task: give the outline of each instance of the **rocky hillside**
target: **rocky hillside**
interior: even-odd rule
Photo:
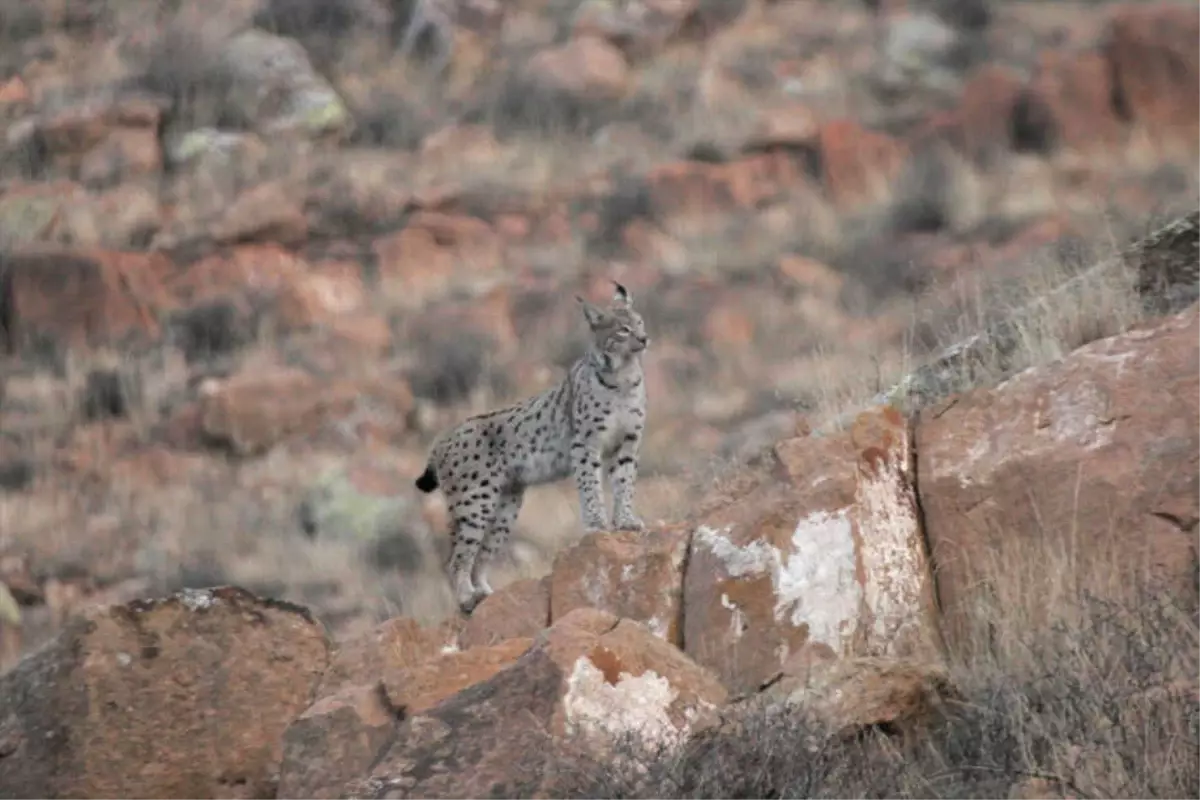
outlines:
[[[461,417],[547,386],[580,350],[574,294],[606,293],[610,277],[631,286],[651,328],[649,436],[639,502],[643,517],[673,531],[746,480],[741,463],[808,429],[825,429],[943,347],[1038,299],[1017,341],[958,371],[956,389],[991,384],[1140,323],[1153,286],[1138,294],[1122,252],[1129,241],[1197,204],[1197,9],[1190,3],[923,3],[487,0],[463,1],[444,70],[433,41],[398,54],[414,5],[410,0],[60,0],[0,7],[0,648],[4,665],[47,641],[89,608],[227,584],[310,607],[337,641],[349,641],[400,615],[433,626],[454,615],[439,563],[445,551],[443,509],[411,489],[433,434]],[[576,501],[568,486],[531,495],[501,583],[542,580],[562,558],[604,546],[579,540]],[[981,407],[976,418],[945,415],[937,444],[960,440],[963,451],[1005,416]],[[983,528],[981,499],[955,498],[942,510]],[[736,532],[729,544],[773,564],[788,538],[760,547]],[[684,628],[726,607],[710,588]],[[663,549],[667,576],[699,527]],[[1081,292],[1052,294],[1069,279]],[[799,487],[809,466],[792,466]]]
[[[1080,348],[1058,364],[1024,371],[1000,387],[973,391],[907,418],[890,405],[863,411],[845,434],[780,440],[739,482],[684,522],[645,533],[594,533],[560,552],[547,577],[515,581],[483,602],[472,616],[427,626],[399,617],[334,647],[308,610],[225,587],[89,610],[0,680],[8,716],[0,721],[0,796],[379,797],[537,797],[920,796],[980,797],[1191,796],[1199,789],[1200,697],[1196,680],[1197,522],[1200,509],[1200,307]]]

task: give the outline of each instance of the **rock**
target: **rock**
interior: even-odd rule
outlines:
[[[367,318],[368,298],[360,267],[357,263],[347,260],[314,265],[312,270],[283,285],[277,303],[276,311],[279,319],[285,328],[295,330],[318,326],[335,326],[339,323]],[[387,341],[380,341],[380,336],[369,336],[365,339],[379,347],[387,346]]]
[[[393,707],[411,716],[423,713],[463,690],[489,679],[498,672],[512,664],[533,645],[532,637],[521,637],[463,651],[445,649],[437,655],[421,663],[384,671],[383,680],[387,698]]]
[[[0,195],[0,250],[9,251],[21,249],[31,245],[53,243],[63,243],[69,238],[63,228],[64,209],[74,202],[87,202],[87,191],[77,184],[67,181],[56,181],[45,183],[14,184]]]
[[[394,618],[377,626],[372,630],[339,645],[322,679],[315,695],[319,698],[328,697],[354,686],[373,686],[380,682],[385,672],[419,665],[428,661],[444,651],[457,649],[458,625],[451,622],[438,626],[423,626],[409,618]]]
[[[532,639],[518,639],[462,653],[445,646],[440,653],[427,652],[427,658],[393,658],[393,653],[383,653],[383,671],[368,682],[340,686],[334,694],[320,697],[284,733],[284,753],[281,768],[279,797],[339,797],[346,782],[364,776],[396,736],[396,728],[404,717],[421,713],[465,688],[488,679],[517,659],[532,643]]]
[[[1194,303],[1200,295],[1200,210],[1173,221],[1128,248],[1121,256],[1137,270],[1136,290],[1148,308],[1159,313],[1174,313]]]
[[[597,37],[620,49],[625,56],[633,60],[651,56],[684,33],[686,24],[694,19],[699,3],[695,0],[670,0],[658,2],[619,5],[609,0],[590,0],[579,5],[572,20],[572,35],[578,38]]]
[[[615,736],[631,734],[666,744],[676,743],[725,700],[725,691],[710,674],[637,623],[591,609],[578,609],[554,623],[517,662],[482,682],[403,722],[396,740],[366,779],[352,782],[346,789],[350,797],[508,797],[555,796],[557,745],[573,742],[601,748]]]
[[[914,86],[940,88],[952,86],[955,77],[953,63],[960,45],[960,37],[957,31],[934,14],[922,11],[892,14],[886,18],[879,78],[888,88],[901,89]]]
[[[774,677],[792,654],[808,649],[832,657],[859,655],[935,658],[939,650],[933,608],[933,591],[913,492],[907,424],[897,411],[888,407],[862,413],[848,433],[791,439],[776,445],[777,473],[700,517],[696,523],[684,584],[684,648],[695,661],[714,670],[734,693],[753,691]]]
[[[275,180],[257,185],[239,194],[212,225],[210,235],[214,241],[222,243],[248,242],[252,241],[275,242],[285,245],[298,245],[307,238],[308,226],[303,205],[303,194]]]
[[[208,383],[200,398],[200,432],[211,443],[229,449],[233,454],[244,457],[262,455],[288,437],[307,431],[312,432],[330,415],[354,400],[342,387],[323,384],[305,371],[293,368],[275,368],[242,373],[227,379]]]
[[[147,187],[133,183],[124,183],[98,194],[90,193],[71,198],[62,205],[60,221],[62,228],[59,239],[65,244],[78,248],[141,249],[152,240],[162,225],[162,215],[158,195]]]
[[[253,28],[236,35],[226,43],[220,62],[232,81],[227,102],[252,123],[257,132],[268,135],[294,131],[310,137],[348,132],[353,123],[349,112],[333,87],[315,71],[303,47],[296,40],[275,36]]]
[[[1025,87],[1019,74],[1004,65],[988,64],[973,72],[964,86],[957,111],[962,141],[957,143],[965,154],[978,163],[987,163],[1012,149],[1012,125],[1014,113]]]
[[[50,249],[4,256],[0,268],[0,308],[6,309],[0,335],[7,333],[10,347],[19,350],[48,343],[63,347],[97,347],[139,337],[144,341],[152,341],[160,334],[159,315],[174,305],[162,281],[173,265],[164,255],[90,250]]]
[[[166,102],[164,98],[148,95],[126,95],[95,98],[40,117],[27,130],[53,171],[91,186],[106,186],[135,176],[157,174],[162,168],[162,153],[158,140],[158,129]],[[21,146],[22,141],[9,141],[10,146]]]
[[[339,798],[345,784],[367,771],[383,749],[394,739],[400,713],[390,703],[381,683],[377,681],[371,684],[345,686],[339,692],[319,699],[289,725],[283,735],[283,752],[277,797]]]
[[[1099,52],[1066,53],[1050,50],[1042,54],[1032,77],[1015,110],[1014,135],[1018,148],[1045,152],[1058,147],[1080,150],[1108,147],[1118,142],[1123,135],[1123,127],[1113,105],[1114,91],[1111,66]]]
[[[556,621],[578,608],[594,608],[640,622],[657,636],[678,647],[681,643],[683,566],[688,548],[687,528],[679,528],[641,532],[595,533],[585,535],[578,545],[559,551],[549,581],[551,622]]]
[[[631,79],[629,67],[622,52],[599,37],[583,36],[537,54],[526,65],[525,71],[530,80],[543,88],[584,99],[597,100],[619,99],[628,89]]]
[[[225,248],[184,265],[175,271],[169,283],[169,288],[182,304],[193,307],[218,300],[233,303],[241,308],[247,305],[249,297],[274,297],[285,287],[309,272],[310,266],[304,259],[276,244],[246,244]]]
[[[411,218],[408,225],[399,231],[376,240],[373,247],[378,260],[381,291],[405,307],[420,308],[454,288],[494,274],[501,264],[502,248],[500,239],[486,222],[475,217],[457,216],[432,212],[420,212]]]
[[[945,668],[936,662],[881,658],[859,657],[818,662],[800,676],[786,678],[770,690],[771,695],[785,697],[785,702],[816,714],[835,736],[853,736],[872,728],[884,727],[891,733],[927,731],[944,711],[946,702],[961,699]]]
[[[849,119],[826,122],[821,126],[817,137],[822,183],[834,205],[843,210],[886,198],[893,180],[898,176],[904,164],[906,153],[901,143],[884,134],[870,131]]]
[[[458,640],[459,646],[464,649],[495,644],[509,639],[535,636],[550,625],[550,576],[542,578],[517,580],[497,590],[479,605],[465,623]]]
[[[1114,12],[1108,29],[1106,52],[1114,76],[1117,106],[1157,139],[1173,139],[1194,150],[1200,121],[1200,59],[1195,44],[1200,35],[1200,7],[1170,3],[1120,4]]]
[[[693,226],[700,230],[711,230],[711,215],[762,208],[781,200],[809,183],[802,158],[795,158],[785,152],[773,151],[746,155],[734,161],[716,164],[697,161],[674,162],[651,168],[646,177],[651,207],[655,216],[663,220],[663,227],[674,234],[678,228]]]
[[[278,797],[341,797],[345,782],[364,776],[394,739],[405,710],[390,699],[384,684],[384,676],[397,676],[437,658],[442,654],[456,652],[457,622],[424,627],[412,619],[394,618],[340,645],[315,692],[315,701],[287,729],[283,737],[283,750]]]
[[[1031,567],[1026,560],[1057,552],[1070,554],[1070,563],[1050,568],[1070,570],[1084,581],[1090,567],[1113,572],[1114,582],[1088,581],[1089,591],[1101,598],[1138,585],[1134,574],[1194,605],[1198,508],[1198,424],[1200,311],[1194,307],[1155,326],[1088,344],[1057,363],[1026,370],[994,389],[980,389],[957,397],[948,405],[923,411],[915,430],[924,523],[937,571],[937,590],[946,628],[961,647],[969,645],[968,615],[989,575]]]
[[[51,644],[33,653],[0,679],[0,694],[6,701],[0,725],[6,743],[0,795],[54,797],[273,797],[284,729],[305,707],[328,659],[329,644],[323,629],[302,607],[260,599],[240,589],[225,587],[211,590],[186,590],[166,599],[91,609],[70,623]]]
[[[790,104],[783,106],[765,109],[761,112],[754,132],[747,141],[744,148],[750,151],[767,150],[777,147],[811,147],[815,144],[819,127],[819,119],[811,107],[803,104]]]

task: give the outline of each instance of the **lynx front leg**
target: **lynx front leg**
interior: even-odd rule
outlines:
[[[600,456],[598,437],[592,436],[590,442],[585,435],[575,434],[571,446],[571,458],[572,468],[579,494],[581,515],[585,530],[589,532],[611,530],[605,507],[602,492],[602,462]]]
[[[639,431],[626,434],[620,445],[608,464],[609,477],[614,498],[613,516],[615,527],[620,530],[640,531],[645,529],[644,523],[637,516],[634,509],[634,503],[641,435]]]

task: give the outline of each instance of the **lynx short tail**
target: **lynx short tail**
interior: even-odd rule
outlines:
[[[429,463],[423,473],[415,482],[416,487],[421,491],[425,493],[433,492],[440,485],[433,465]]]

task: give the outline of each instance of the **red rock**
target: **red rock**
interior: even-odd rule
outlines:
[[[846,278],[829,266],[814,259],[799,254],[790,254],[782,257],[779,262],[779,271],[790,280],[814,293],[827,298],[835,298],[841,293]]]
[[[369,775],[346,786],[349,796],[556,796],[556,743],[572,742],[602,752],[620,735],[638,735],[653,743],[675,744],[725,701],[725,692],[711,674],[690,662],[686,656],[638,624],[590,609],[577,609],[544,632],[518,661],[482,682],[409,719],[398,728],[396,740]]]
[[[1200,429],[1200,314],[1194,307],[1157,325],[1089,344],[1059,362],[1024,371],[994,389],[979,389],[958,397],[948,407],[923,411],[915,431],[926,533],[937,568],[937,588],[946,628],[961,648],[970,644],[972,612],[983,585],[991,586],[1000,604],[1026,601],[1041,562],[1056,575],[1069,570],[1097,597],[1121,600],[1121,594],[1147,578],[1158,592],[1175,591],[1185,602],[1197,603],[1195,522],[1200,518]],[[1092,579],[1096,568],[1108,579]]]
[[[458,640],[459,646],[465,650],[476,647],[492,645],[510,639],[535,636],[550,625],[550,577],[538,579],[527,579],[515,581],[496,591],[478,606],[464,624]]]
[[[69,624],[50,645],[36,652],[0,678],[0,695],[6,699],[4,721],[5,765],[0,774],[0,793],[13,796],[136,797],[274,797],[285,727],[304,709],[329,657],[325,632],[303,608],[261,599],[229,587],[211,590],[186,590],[170,598],[88,610]]]
[[[749,155],[728,163],[714,164],[695,161],[676,162],[653,168],[646,176],[655,212],[670,218],[701,218],[713,214],[723,214],[729,211],[755,209],[785,196],[797,186],[807,181],[801,162],[782,151]]]
[[[250,242],[257,241],[294,245],[302,243],[307,237],[308,225],[304,210],[302,195],[280,182],[268,182],[260,184],[240,193],[211,227],[210,234],[214,241],[222,243]]]
[[[769,690],[772,696],[784,695],[788,704],[801,707],[817,716],[838,736],[849,737],[886,725],[890,733],[927,731],[947,711],[947,701],[961,701],[961,694],[953,685],[944,667],[935,662],[865,657],[817,662],[795,678],[786,678]]]
[[[1040,56],[1036,71],[1022,98],[1015,123],[1017,138],[1033,144],[1080,150],[1110,146],[1120,141],[1124,133],[1122,124],[1113,105],[1112,70],[1107,60],[1099,52],[1067,53],[1047,51]]]
[[[817,114],[809,107],[801,103],[762,110],[756,129],[747,142],[746,147],[750,149],[769,149],[773,147],[810,147],[814,145],[818,136],[819,122]]]
[[[590,99],[615,99],[624,95],[630,84],[630,70],[623,54],[609,43],[595,36],[583,36],[536,54],[527,64],[525,70],[531,80],[547,88]]]
[[[339,692],[320,698],[289,725],[283,736],[283,752],[277,797],[339,798],[344,784],[364,772],[392,740],[398,723],[397,710],[391,705],[381,684],[344,686]]]
[[[251,293],[272,296],[308,272],[309,266],[303,259],[278,245],[270,244],[246,244],[231,248],[193,262],[177,270],[168,287],[183,305],[189,305],[216,299],[242,299]]]
[[[327,262],[316,265],[310,271],[283,285],[278,298],[277,311],[280,320],[286,328],[301,329],[316,325],[329,324],[340,318],[361,314],[367,304],[367,295],[358,264],[348,262]]]
[[[712,343],[714,347],[730,350],[743,350],[753,345],[755,341],[755,318],[747,309],[731,305],[720,305],[713,308],[706,316],[704,322],[704,331],[705,339]]]
[[[376,240],[374,249],[378,259],[381,289],[387,296],[408,307],[421,307],[449,292],[454,287],[468,282],[477,275],[489,275],[500,266],[502,255],[500,239],[486,222],[477,218],[432,212],[420,212],[412,218],[404,229]]]
[[[684,647],[699,664],[712,668],[732,692],[752,691],[778,673],[790,656],[807,648],[832,657],[857,655],[930,656],[937,652],[931,584],[911,483],[907,426],[896,410],[885,408],[863,413],[850,433],[788,440],[777,445],[778,474],[739,493],[697,520],[685,582]]]
[[[822,124],[818,134],[818,146],[822,182],[835,206],[843,210],[886,197],[893,180],[898,176],[906,157],[905,148],[901,143],[884,134],[867,130],[851,120],[837,120]]]
[[[162,224],[162,215],[157,194],[149,188],[133,183],[123,183],[99,194],[78,195],[68,200],[61,206],[61,239],[76,248],[139,249],[144,243],[151,240]]]
[[[199,403],[201,432],[208,441],[227,448],[238,456],[255,456],[263,454],[287,438],[305,432],[312,432],[331,416],[336,416],[352,403],[356,394],[354,387],[323,384],[311,375],[298,368],[251,369],[222,381],[214,382],[204,389]]]
[[[1173,139],[1195,149],[1200,125],[1200,55],[1195,44],[1200,37],[1200,9],[1194,4],[1157,3],[1120,4],[1113,14],[1108,31],[1106,52],[1115,80],[1118,106],[1135,122],[1159,139]]]
[[[964,86],[958,109],[958,118],[961,123],[962,151],[976,161],[985,161],[989,158],[1012,150],[1012,122],[1014,113],[1024,88],[1021,77],[1013,70],[1003,66],[988,64],[975,71]]]
[[[158,128],[163,106],[156,100],[147,97],[131,96],[110,101],[90,101],[65,108],[35,122],[38,140],[54,168],[90,184],[106,184],[132,176],[158,173],[162,165],[162,153],[158,138]]]
[[[683,564],[687,554],[688,540],[686,527],[643,532],[594,533],[586,536],[575,546],[560,551],[549,579],[551,621],[555,621],[580,608],[593,608],[642,623],[655,635],[677,646],[681,644]]]
[[[532,637],[522,637],[460,651],[443,652],[418,665],[385,671],[382,677],[387,696],[393,707],[412,715],[424,713],[460,691],[487,680],[513,663],[533,645]]]
[[[163,277],[172,269],[169,260],[161,254],[122,253],[98,250],[44,250],[11,255],[6,259],[8,319],[6,332],[11,348],[22,349],[33,342],[49,340],[65,347],[85,347],[116,343],[130,336],[140,336],[143,340],[152,341],[160,334],[158,315],[174,306],[163,286]]]
[[[0,85],[0,106],[10,107],[27,105],[31,103],[32,98],[26,85],[20,76],[14,76]]]

